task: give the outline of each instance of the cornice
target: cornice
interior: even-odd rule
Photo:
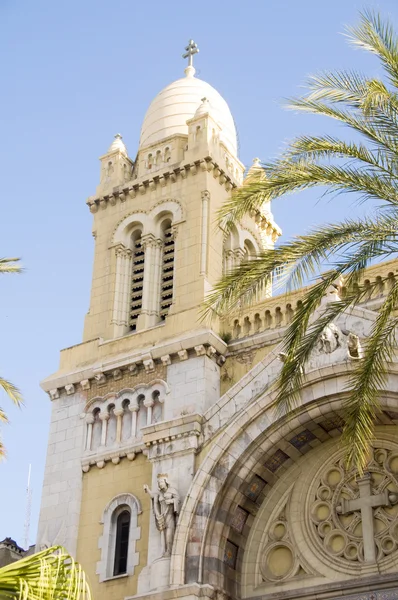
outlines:
[[[220,366],[225,363],[226,344],[211,330],[203,330],[190,335],[182,336],[159,343],[156,347],[142,348],[141,350],[123,353],[102,362],[94,361],[83,368],[67,373],[57,373],[41,382],[42,389],[47,392],[52,400],[58,399],[62,395],[71,395],[78,392],[90,390],[93,381],[99,386],[105,385],[109,380],[121,380],[124,373],[138,374],[139,372],[154,373],[157,365],[166,366],[200,356],[206,356],[210,358]],[[116,340],[98,341],[98,346],[118,342],[122,338]]]
[[[144,195],[155,190],[159,187],[165,187],[168,183],[173,184],[177,182],[196,175],[200,170],[212,173],[214,178],[228,191],[238,186],[229,173],[224,169],[213,159],[209,155],[203,159],[190,163],[178,166],[172,169],[168,169],[150,178],[142,178],[142,180],[132,184],[116,186],[111,193],[103,196],[90,196],[86,202],[91,212],[95,213],[100,209],[105,209],[109,206],[115,206],[117,202],[123,203],[129,198],[134,198],[138,195]]]

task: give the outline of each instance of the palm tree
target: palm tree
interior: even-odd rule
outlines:
[[[4,567],[0,568],[0,599],[27,600],[90,600],[90,592],[84,572],[81,568],[62,547],[53,547],[27,557]]]
[[[289,102],[290,108],[335,119],[355,135],[356,142],[349,142],[327,135],[298,137],[291,142],[281,157],[253,173],[220,211],[220,225],[227,230],[244,215],[260,213],[263,203],[285,195],[317,186],[325,186],[327,193],[354,193],[364,202],[372,201],[378,203],[374,218],[349,219],[319,227],[259,255],[258,260],[243,263],[232,272],[224,276],[207,299],[204,314],[215,313],[222,316],[238,306],[253,301],[279,269],[283,268],[288,291],[325,270],[319,281],[308,290],[289,327],[284,338],[286,356],[277,385],[277,409],[284,414],[296,405],[303,380],[303,367],[324,327],[344,311],[364,300],[367,291],[361,283],[361,277],[366,267],[373,261],[392,256],[398,248],[398,38],[391,25],[372,12],[361,13],[359,25],[347,31],[351,43],[377,56],[383,69],[381,79],[369,78],[354,71],[326,72],[309,78],[307,95]],[[367,461],[379,407],[379,391],[386,375],[386,364],[393,357],[398,320],[393,313],[398,301],[398,281],[389,291],[374,323],[362,360],[358,360],[350,378],[351,391],[345,407],[345,423],[343,438],[347,451],[347,461],[362,473]],[[342,276],[349,292],[341,301],[329,303],[319,318],[312,321],[312,316],[329,287]]]
[[[16,406],[21,406],[22,402],[22,397],[18,388],[10,382],[0,376],[0,389],[1,387]],[[22,269],[18,263],[20,259],[16,258],[0,258],[0,274],[11,273],[21,273]],[[7,423],[8,419],[6,414],[0,406],[0,422]],[[0,458],[4,457],[5,452],[3,444],[0,439]]]

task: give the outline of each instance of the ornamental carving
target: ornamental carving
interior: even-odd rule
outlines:
[[[364,476],[360,477],[356,471],[346,469],[343,458],[329,464],[323,472],[312,491],[309,501],[309,515],[310,527],[321,550],[333,559],[346,564],[354,564],[380,562],[397,550],[398,541],[398,450],[375,447],[373,451],[373,458]]]
[[[295,548],[295,544],[291,534],[288,516],[289,497],[283,505],[284,506],[273,514],[267,527],[267,531],[260,564],[260,571],[263,582],[280,582],[307,575],[309,574],[309,570],[305,568],[299,558]]]

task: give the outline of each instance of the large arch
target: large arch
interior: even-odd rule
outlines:
[[[282,419],[275,419],[273,408],[276,393],[267,391],[238,411],[211,442],[211,447],[196,475],[184,503],[179,520],[173,551],[171,574],[171,584],[178,585],[194,582],[209,584],[226,591],[234,598],[241,597],[241,586],[242,562],[254,515],[261,505],[268,492],[278,481],[283,474],[314,446],[325,443],[340,434],[348,378],[353,365],[346,362],[317,369],[307,375],[302,394],[302,405]],[[397,365],[391,364],[385,388],[382,393],[380,424],[396,427],[398,416],[398,373]],[[250,490],[257,483],[263,486],[253,504],[253,510],[240,534],[230,531],[238,507],[250,505]],[[235,566],[228,565],[228,545],[229,541],[236,547]],[[299,449],[293,441],[308,436]]]

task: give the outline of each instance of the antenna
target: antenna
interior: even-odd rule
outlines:
[[[29,464],[28,477],[26,491],[26,508],[24,528],[24,547],[26,551],[29,547],[29,543],[30,523],[31,518],[32,496],[32,490],[30,486],[31,472],[31,464]]]

